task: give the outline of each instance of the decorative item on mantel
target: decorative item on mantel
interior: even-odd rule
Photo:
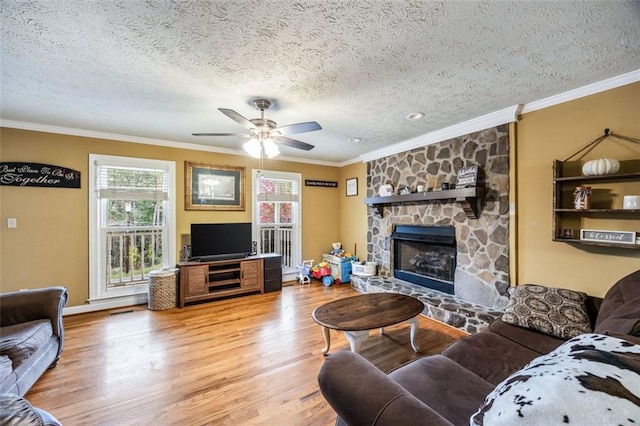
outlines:
[[[574,208],[578,210],[585,210],[590,209],[591,205],[591,193],[592,195],[591,187],[587,186],[577,186],[574,192]]]
[[[387,181],[386,183],[380,186],[379,190],[379,194],[381,197],[394,195],[394,188],[390,181]]]

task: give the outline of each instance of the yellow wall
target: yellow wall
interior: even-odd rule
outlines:
[[[341,189],[341,194],[339,210],[340,212],[340,241],[346,251],[353,252],[355,247],[356,253],[360,260],[367,260],[367,231],[368,227],[367,216],[367,206],[363,203],[366,196],[367,168],[366,163],[359,162],[340,168],[340,176],[339,185]],[[346,179],[357,178],[357,195],[346,197]]]
[[[21,187],[0,186],[0,216],[2,221],[0,240],[0,290],[4,292],[27,288],[38,288],[50,285],[66,285],[70,292],[69,306],[83,305],[88,297],[88,159],[89,153],[169,160],[176,162],[177,217],[176,256],[180,254],[181,236],[190,233],[191,222],[251,222],[251,168],[258,168],[258,161],[249,157],[72,136],[3,128],[0,131],[0,161],[19,161],[52,164],[81,171],[81,189]],[[246,210],[242,212],[206,211],[184,211],[184,164],[187,160],[210,164],[239,166],[246,167]],[[344,183],[337,188],[305,187],[303,182],[302,193],[303,204],[302,219],[303,258],[321,259],[321,253],[329,251],[332,242],[339,241],[340,196]],[[336,167],[320,166],[294,162],[265,160],[264,169],[302,173],[302,179],[340,181],[340,170]],[[8,217],[18,218],[17,229],[8,229],[6,223]]]
[[[560,242],[552,242],[552,165],[554,160],[564,160],[580,148],[602,135],[606,127],[619,134],[640,139],[640,83],[636,83],[526,114],[517,122],[517,217],[518,223],[517,280],[519,284],[534,283],[580,290],[600,297],[620,278],[640,268],[640,250],[587,247],[581,248]],[[581,161],[605,157],[612,157],[620,160],[640,158],[640,145],[628,142],[621,142],[610,138],[602,142]],[[582,226],[591,229],[614,229],[640,232],[640,218],[611,221],[586,220]],[[634,194],[640,194],[640,185],[636,181]]]

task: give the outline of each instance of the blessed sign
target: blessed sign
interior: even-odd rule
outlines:
[[[80,172],[75,170],[53,165],[36,163],[14,162],[0,162],[0,185],[9,186],[19,186],[73,188],[80,188]]]
[[[624,244],[636,244],[636,233],[631,231],[616,231],[600,230],[580,229],[580,239],[585,241],[617,243]]]

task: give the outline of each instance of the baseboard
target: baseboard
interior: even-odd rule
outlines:
[[[146,293],[136,295],[122,297],[111,299],[107,299],[99,301],[94,300],[89,303],[82,305],[67,307],[63,308],[63,316],[70,315],[93,312],[117,308],[139,305],[148,303],[148,298]]]

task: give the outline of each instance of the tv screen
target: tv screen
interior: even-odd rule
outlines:
[[[204,224],[191,224],[191,247],[192,251],[191,255],[194,260],[208,260],[238,258],[246,257],[251,251],[252,237],[252,223],[206,223]]]

